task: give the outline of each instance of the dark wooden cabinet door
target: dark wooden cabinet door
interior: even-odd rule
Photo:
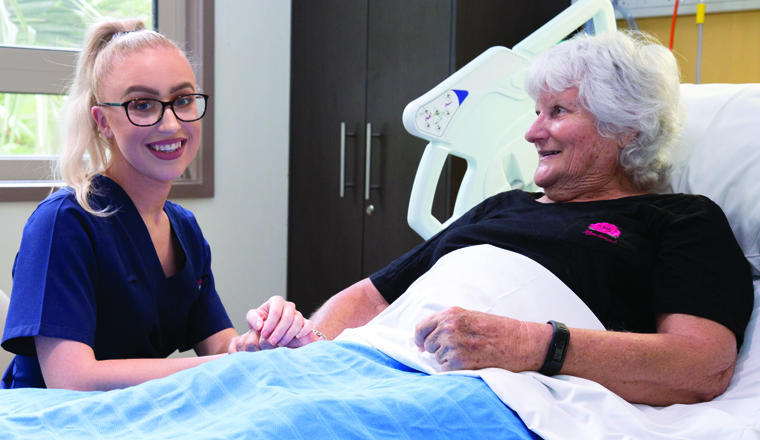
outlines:
[[[422,241],[405,221],[414,176],[426,143],[405,132],[401,119],[404,107],[448,76],[451,71],[451,1],[401,0],[327,0],[315,1],[299,0],[292,3],[292,29],[289,221],[288,230],[288,299],[295,302],[299,310],[308,315],[333,294],[378,270]],[[345,196],[340,198],[340,126],[343,121],[350,135],[345,138]],[[370,199],[365,200],[367,135],[367,122],[378,135],[371,142]],[[443,216],[445,195],[442,184],[436,210]]]
[[[370,192],[370,200],[365,200],[363,262],[363,276],[369,276],[423,241],[407,224],[407,214],[410,195],[415,175],[427,142],[411,135],[403,128],[402,113],[408,103],[424,94],[451,74],[451,55],[452,2],[423,0],[370,0],[369,7],[368,55],[367,70],[367,122],[372,124],[373,132],[381,135],[372,141],[370,181],[374,187]],[[434,211],[440,219],[444,213],[445,185],[439,185]],[[371,216],[365,212],[371,205],[374,211]]]
[[[363,139],[366,99],[367,1],[343,0],[293,1],[292,12],[291,67],[291,96],[288,231],[288,270],[287,291],[288,299],[296,303],[299,310],[308,315],[330,296],[361,278],[363,170]],[[355,134],[345,138],[346,155],[345,168],[346,182],[354,185],[345,187],[344,197],[340,197],[339,179],[340,169],[341,123],[345,123],[347,132]]]

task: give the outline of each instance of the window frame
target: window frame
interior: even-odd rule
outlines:
[[[185,174],[174,182],[169,198],[209,198],[214,196],[214,156],[213,152],[214,126],[214,0],[157,0],[154,4],[153,16],[154,20],[153,27],[172,40],[178,42],[188,55],[202,93],[210,95],[212,102],[201,122],[202,131],[200,149]],[[57,94],[64,94],[69,79],[73,77],[78,50],[28,47],[20,46],[0,46],[0,59],[4,60],[0,65],[0,93]],[[0,160],[0,202],[29,201],[41,201],[54,189],[63,186],[63,182],[52,179],[51,172],[56,156],[21,156],[1,155]]]

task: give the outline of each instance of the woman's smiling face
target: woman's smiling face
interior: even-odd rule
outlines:
[[[106,173],[117,180],[145,179],[167,183],[181,176],[196,155],[200,140],[200,121],[187,122],[179,121],[170,108],[166,108],[162,118],[157,124],[146,127],[135,126],[129,121],[123,108],[101,106],[91,109],[101,134],[111,140],[113,161]],[[171,101],[181,95],[195,93],[195,76],[186,58],[174,48],[157,47],[141,51],[116,62],[99,87],[99,102],[123,102],[138,98],[148,98],[163,101]]]
[[[536,146],[539,157],[539,164],[534,176],[535,184],[544,189],[548,198],[556,202],[605,198],[610,191],[618,189],[629,180],[618,167],[617,156],[623,145],[619,139],[604,137],[597,131],[595,117],[578,104],[578,88],[571,88],[559,93],[542,93],[536,103],[537,119],[525,134],[525,138]]]

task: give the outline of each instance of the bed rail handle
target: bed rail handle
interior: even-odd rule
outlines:
[[[447,226],[449,222],[442,224],[432,215],[432,208],[439,177],[451,150],[442,143],[431,142],[426,147],[418,169],[412,189],[407,217],[408,224],[424,239],[428,239]]]

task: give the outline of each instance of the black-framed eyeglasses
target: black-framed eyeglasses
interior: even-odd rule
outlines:
[[[181,121],[186,122],[192,122],[201,119],[205,114],[207,107],[209,96],[204,94],[185,94],[177,97],[171,101],[165,102],[156,99],[140,98],[135,99],[121,103],[98,103],[99,106],[123,107],[129,121],[134,125],[144,127],[155,125],[161,120],[165,112],[166,107],[170,107],[176,118]]]

